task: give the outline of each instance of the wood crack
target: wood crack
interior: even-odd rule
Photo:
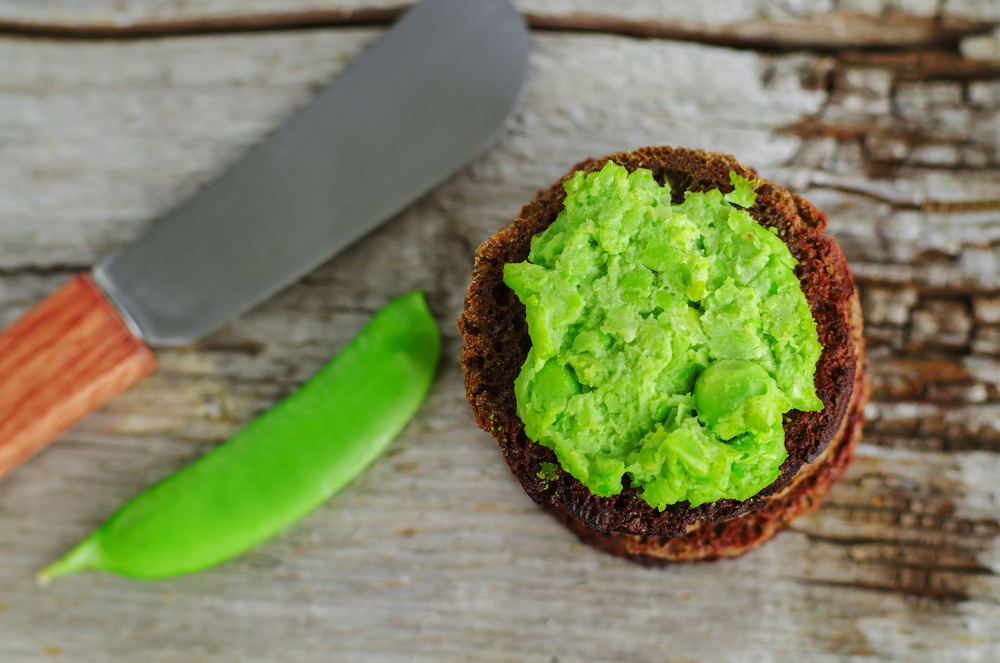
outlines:
[[[916,48],[938,48],[957,51],[957,45],[963,37],[988,33],[994,26],[984,22],[961,20],[941,21],[935,18],[893,14],[883,19],[847,12],[836,12],[825,16],[785,22],[762,18],[737,24],[725,25],[677,21],[634,20],[582,13],[554,16],[528,13],[526,17],[532,28],[609,33],[635,37],[671,39],[739,49],[778,53],[801,50],[825,53],[853,50],[861,53],[905,50]]]
[[[172,20],[140,21],[121,24],[86,24],[0,20],[0,35],[54,39],[89,40],[123,39],[127,40],[160,37],[173,37],[215,34],[234,34],[267,31],[282,31],[338,27],[385,26],[395,21],[406,11],[407,6],[350,10],[336,10],[293,12],[281,12]]]
[[[62,275],[70,275],[82,272],[89,272],[94,265],[86,264],[58,263],[44,265],[28,265],[13,267],[5,267],[0,264],[0,277],[27,276],[33,276],[46,277]]]
[[[730,25],[696,21],[633,19],[593,13],[548,14],[528,11],[523,15],[532,30],[599,33],[644,38],[678,40],[739,49],[775,53],[802,50],[818,52],[855,51],[858,55],[914,49],[942,49],[956,54],[961,38],[990,33],[993,23],[963,19],[896,14],[880,17],[839,11],[832,14],[791,21],[778,21],[761,18]],[[112,23],[85,23],[0,20],[0,35],[55,39],[90,40],[124,39],[365,26],[386,26],[397,20],[409,7],[401,6],[347,10],[315,10]]]
[[[818,580],[798,577],[797,582],[802,584],[822,587],[865,590],[883,593],[907,595],[920,598],[936,600],[945,603],[956,603],[968,600],[970,595],[963,589],[928,587],[903,587],[885,583],[872,583],[860,581]]]
[[[950,201],[932,200],[927,200],[921,203],[915,203],[896,200],[876,194],[871,191],[860,188],[837,184],[810,182],[810,188],[833,191],[862,197],[880,203],[888,205],[893,211],[921,211],[927,213],[952,214],[984,212],[1000,210],[1000,198]],[[1000,239],[986,242],[978,243],[982,248],[990,248],[1000,245]],[[789,129],[788,133],[796,133]]]

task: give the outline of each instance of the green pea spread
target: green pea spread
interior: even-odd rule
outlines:
[[[567,194],[563,210],[548,229],[532,238],[528,261],[504,266],[504,280],[524,304],[532,346],[515,384],[517,410],[529,438],[554,450],[561,467],[600,497],[619,494],[625,473],[647,503],[658,509],[685,500],[693,506],[726,498],[746,500],[774,481],[786,456],[781,416],[790,410],[815,411],[823,409],[812,381],[821,352],[816,325],[793,269],[797,263],[776,233],[759,225],[745,210],[755,202],[755,183],[730,173],[734,191],[687,192],[683,204],[672,204],[669,185],[660,186],[646,168],[631,172],[611,161],[599,173],[577,173],[563,185]]]

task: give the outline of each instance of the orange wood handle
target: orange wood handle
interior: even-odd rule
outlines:
[[[156,357],[130,330],[119,314],[88,275],[80,274],[0,334],[0,478],[37,452],[58,436],[156,368]]]

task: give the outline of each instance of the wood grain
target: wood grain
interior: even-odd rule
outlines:
[[[0,479],[64,432],[155,369],[157,365],[155,356],[129,329],[125,322],[88,275],[81,273],[0,334]]]
[[[1000,660],[1000,366],[1000,89],[995,74],[950,53],[906,50],[780,54],[611,35],[537,33],[533,45],[532,76],[522,115],[502,142],[417,204],[291,288],[195,347],[159,351],[160,368],[0,483],[0,660],[43,662],[421,661],[755,663],[959,663]],[[476,245],[508,220],[544,185],[584,157],[659,142],[726,150],[824,208],[858,280],[865,310],[875,392],[858,458],[818,511],[745,558],[718,564],[646,571],[581,546],[525,496],[464,402],[455,325]],[[375,28],[101,41],[1,39],[0,94],[0,321],[8,324],[57,288],[72,274],[124,244],[272,130],[381,33]],[[72,546],[130,496],[204,452],[301,384],[393,295],[423,287],[445,337],[444,360],[428,400],[388,454],[335,499],[289,531],[238,560],[205,574],[159,583],[137,583],[91,573],[38,589],[33,572]],[[840,10],[871,14],[951,12],[975,21],[996,21],[994,2],[802,2],[768,3],[773,22]],[[601,3],[615,12],[696,12],[715,3]],[[156,14],[210,7],[207,2],[114,5]],[[7,4],[34,13],[47,7],[72,19],[74,7],[53,2]]]
[[[964,38],[982,52],[981,42],[1000,19],[989,3],[975,0],[864,0],[775,2],[771,0],[702,0],[682,3],[675,0],[634,0],[610,3],[602,0],[516,0],[516,4],[532,27],[549,29],[596,31],[637,36],[692,40],[707,43],[769,49],[830,49],[903,47],[947,48]],[[191,2],[165,2],[161,0],[52,0],[28,3],[17,0],[0,0],[0,31],[39,36],[87,38],[129,37],[335,26],[340,25],[389,23],[412,4],[412,0],[299,0],[291,3],[281,0],[199,0]]]

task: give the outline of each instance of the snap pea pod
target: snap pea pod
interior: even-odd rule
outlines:
[[[430,386],[440,353],[440,335],[421,292],[412,292],[385,305],[349,344],[294,394],[249,424],[239,433],[197,461],[160,482],[126,503],[101,527],[61,559],[39,573],[40,582],[88,569],[98,569],[135,578],[158,579],[199,571],[219,563],[263,541],[332,496],[371,463],[401,431],[417,409]]]

